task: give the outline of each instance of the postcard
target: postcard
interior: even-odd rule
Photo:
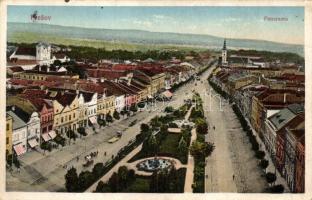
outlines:
[[[3,161],[1,187],[3,199],[74,199],[130,198],[173,199],[177,198],[194,199],[253,199],[286,198],[311,199],[311,134],[306,134],[311,127],[309,111],[309,76],[311,60],[311,3],[305,1],[291,2],[278,1],[262,4],[255,2],[227,1],[216,3],[211,1],[173,2],[72,1],[1,1],[1,35],[2,90],[5,97],[1,100],[3,122],[1,152]]]

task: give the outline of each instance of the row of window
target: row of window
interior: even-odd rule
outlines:
[[[42,116],[41,119],[43,122],[46,122],[54,120],[53,119],[53,114],[51,114],[47,116]]]
[[[97,106],[98,111],[99,110],[106,109],[113,106],[114,103],[112,102],[107,102],[105,105],[105,106],[101,104]]]

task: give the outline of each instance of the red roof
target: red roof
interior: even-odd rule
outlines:
[[[9,67],[9,69],[13,72],[21,72],[25,70],[21,67],[19,66],[12,66],[14,67]]]

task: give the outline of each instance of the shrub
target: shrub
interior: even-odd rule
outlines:
[[[269,184],[271,184],[276,181],[276,177],[277,178],[275,174],[270,172],[269,171],[266,175],[266,179]]]
[[[276,185],[269,188],[269,191],[272,193],[283,193],[284,191],[284,186],[280,184],[278,185]]]
[[[55,142],[60,145],[65,146],[65,138],[61,137],[63,136],[57,135],[54,139]]]
[[[256,153],[256,157],[259,159],[263,159],[265,156],[265,152],[263,151],[257,151]]]
[[[51,144],[47,142],[43,142],[40,146],[40,148],[44,150],[48,150],[50,152],[52,149],[52,145]]]
[[[79,127],[77,130],[78,133],[83,136],[86,136],[87,134],[84,127]]]
[[[174,108],[171,106],[167,106],[164,111],[168,113],[170,113],[174,111]]]

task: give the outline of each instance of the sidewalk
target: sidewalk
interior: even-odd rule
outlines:
[[[269,164],[266,170],[266,172],[276,173],[276,180],[275,185],[282,184],[284,187],[284,192],[289,194],[290,190],[285,179],[281,176],[280,172],[275,168],[274,164],[269,152],[267,150],[264,143],[258,135],[258,133],[253,129],[249,120],[245,118],[253,133],[253,135],[255,135],[257,140],[259,144],[259,150],[261,150],[265,152],[265,160],[266,158],[269,162]]]

